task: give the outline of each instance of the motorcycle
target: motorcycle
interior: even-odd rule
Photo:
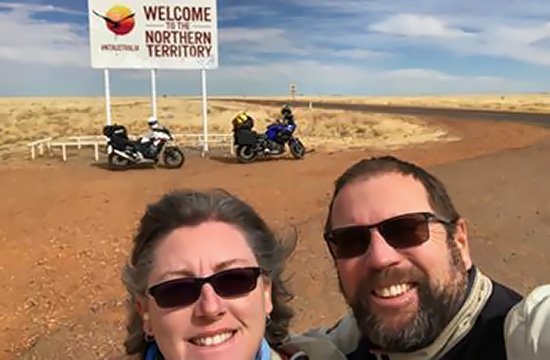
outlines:
[[[258,157],[269,157],[281,155],[285,153],[285,145],[288,145],[291,153],[295,159],[302,159],[305,155],[306,151],[305,147],[299,139],[293,135],[297,126],[292,124],[285,124],[278,120],[268,126],[265,133],[258,133],[252,129],[254,124],[253,118],[249,117],[242,121],[237,118],[233,120],[234,143],[236,150],[237,159],[242,163],[248,163],[253,161]]]
[[[131,141],[128,137],[127,131],[125,127],[121,125],[108,125],[103,128],[103,133],[107,138],[107,152],[109,164],[118,167],[128,167],[132,165],[153,165],[157,164],[162,153],[162,158],[165,165],[170,168],[180,168],[183,164],[185,160],[184,154],[173,142],[173,138],[171,133],[167,128],[163,127],[154,130],[153,136],[145,142],[143,138],[139,138],[135,141]]]

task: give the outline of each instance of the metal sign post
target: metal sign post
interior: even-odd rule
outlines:
[[[156,71],[155,69],[151,69],[151,103],[152,117],[158,120],[157,113],[157,98],[156,77]]]
[[[207,101],[207,96],[206,75],[206,71],[204,68],[201,70],[202,90],[202,108],[203,130],[203,157],[209,152],[208,145],[208,124]]]
[[[109,69],[105,68],[104,71],[104,80],[105,90],[106,112],[106,124],[108,125],[112,125],[111,105],[110,84],[109,73]]]

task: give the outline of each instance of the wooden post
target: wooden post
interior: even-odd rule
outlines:
[[[63,161],[67,161],[67,157],[66,144],[62,144],[62,153]]]
[[[34,160],[35,160],[35,148],[33,143],[30,147],[31,151],[31,159]]]

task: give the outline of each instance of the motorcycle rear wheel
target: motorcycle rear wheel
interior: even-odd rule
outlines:
[[[254,161],[258,155],[258,154],[251,146],[247,145],[239,145],[237,148],[236,153],[237,159],[242,163],[248,163]]]
[[[125,167],[129,166],[130,162],[129,159],[126,158],[116,153],[113,153],[108,156],[108,163],[116,167]]]

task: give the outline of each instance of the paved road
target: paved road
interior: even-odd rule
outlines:
[[[314,108],[320,108],[338,110],[345,110],[371,112],[382,113],[439,117],[443,117],[451,119],[474,119],[496,121],[505,121],[516,122],[533,125],[538,125],[546,127],[550,127],[550,114],[525,113],[517,112],[495,111],[478,110],[423,107],[374,105],[364,104],[350,104],[331,102],[313,102]],[[287,101],[273,100],[255,100],[239,99],[238,102],[252,103],[262,105],[282,106]],[[309,106],[309,102],[305,101],[299,101],[295,102],[295,107],[304,107]]]

